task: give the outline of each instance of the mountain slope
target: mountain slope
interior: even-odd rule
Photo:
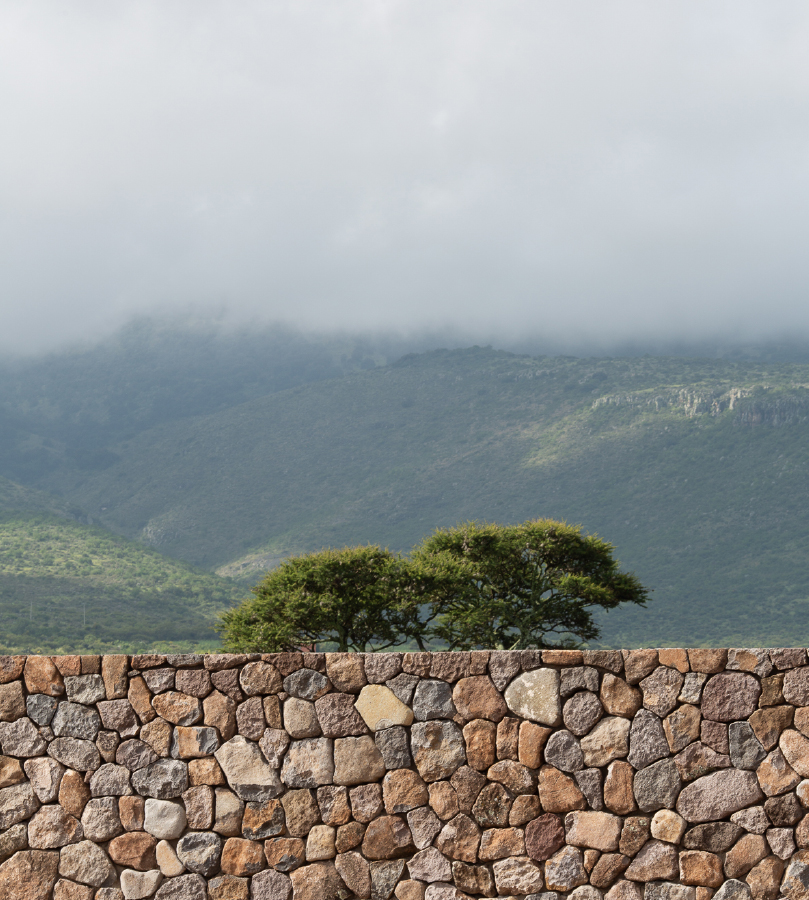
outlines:
[[[49,653],[108,652],[116,648],[131,651],[171,646],[185,650],[219,644],[212,627],[220,611],[243,597],[246,592],[226,580],[210,575],[104,530],[54,516],[8,512],[0,515],[0,652],[36,651]]]
[[[433,528],[469,518],[511,522],[547,515],[578,523],[616,543],[618,557],[655,591],[650,609],[620,611],[606,616],[604,638],[611,644],[743,644],[807,642],[809,579],[802,557],[809,533],[809,441],[809,366],[717,360],[527,358],[480,348],[413,355],[394,365],[275,393],[212,414],[157,425],[113,446],[116,460],[99,472],[54,471],[38,479],[38,486],[61,494],[118,532],[148,541],[165,553],[255,580],[259,567],[290,552],[369,541],[407,550]]]

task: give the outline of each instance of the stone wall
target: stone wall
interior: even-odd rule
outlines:
[[[562,900],[770,900],[809,900],[809,669],[806,650],[668,650],[364,654],[295,653],[245,656],[0,657],[0,900],[329,900],[333,898],[444,900],[483,896]]]

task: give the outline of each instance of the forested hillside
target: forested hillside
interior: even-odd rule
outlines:
[[[370,541],[406,551],[433,528],[472,518],[514,523],[537,515],[566,519],[615,543],[617,557],[655,591],[649,609],[612,612],[604,620],[604,642],[614,645],[717,644],[751,645],[809,643],[809,579],[804,560],[809,531],[809,365],[770,361],[670,358],[587,359],[519,356],[486,348],[411,354],[384,365],[392,348],[290,339],[288,351],[264,342],[230,338],[256,350],[249,365],[237,363],[213,337],[207,351],[199,336],[185,343],[146,329],[127,352],[124,343],[7,371],[1,411],[15,428],[4,431],[0,473],[57,500],[55,512],[95,522],[180,560],[250,583],[286,553]]]

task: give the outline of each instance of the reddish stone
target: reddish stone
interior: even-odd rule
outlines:
[[[409,855],[415,851],[411,833],[405,821],[397,816],[385,815],[368,824],[362,844],[362,852],[368,859],[377,860],[392,859]]]
[[[110,857],[116,864],[141,871],[157,868],[157,863],[155,854],[157,842],[153,836],[144,832],[129,832],[115,838],[108,844],[108,852]]]
[[[565,844],[565,831],[562,819],[558,816],[547,813],[529,822],[525,829],[525,849],[527,854],[536,861],[544,861],[548,859]]]

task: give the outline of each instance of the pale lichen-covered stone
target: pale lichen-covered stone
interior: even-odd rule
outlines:
[[[137,871],[125,868],[120,877],[121,889],[125,900],[145,900],[154,894],[163,879],[163,875],[159,869],[155,869],[147,871]]]
[[[542,668],[524,673],[513,680],[505,691],[504,698],[509,709],[517,716],[543,725],[557,726],[561,723],[560,682],[558,671],[554,669]]]
[[[248,740],[240,735],[236,735],[218,749],[214,755],[222,770],[230,786],[240,798],[246,801],[252,801],[281,796],[283,789],[277,769],[272,768],[267,762],[257,744]]]
[[[181,803],[164,800],[149,798],[145,802],[144,830],[160,840],[172,840],[180,837],[185,829],[187,821],[185,809]]]
[[[356,701],[356,709],[370,730],[374,732],[394,726],[409,726],[413,721],[413,711],[397,697],[390,688],[382,684],[371,684],[363,687]]]

